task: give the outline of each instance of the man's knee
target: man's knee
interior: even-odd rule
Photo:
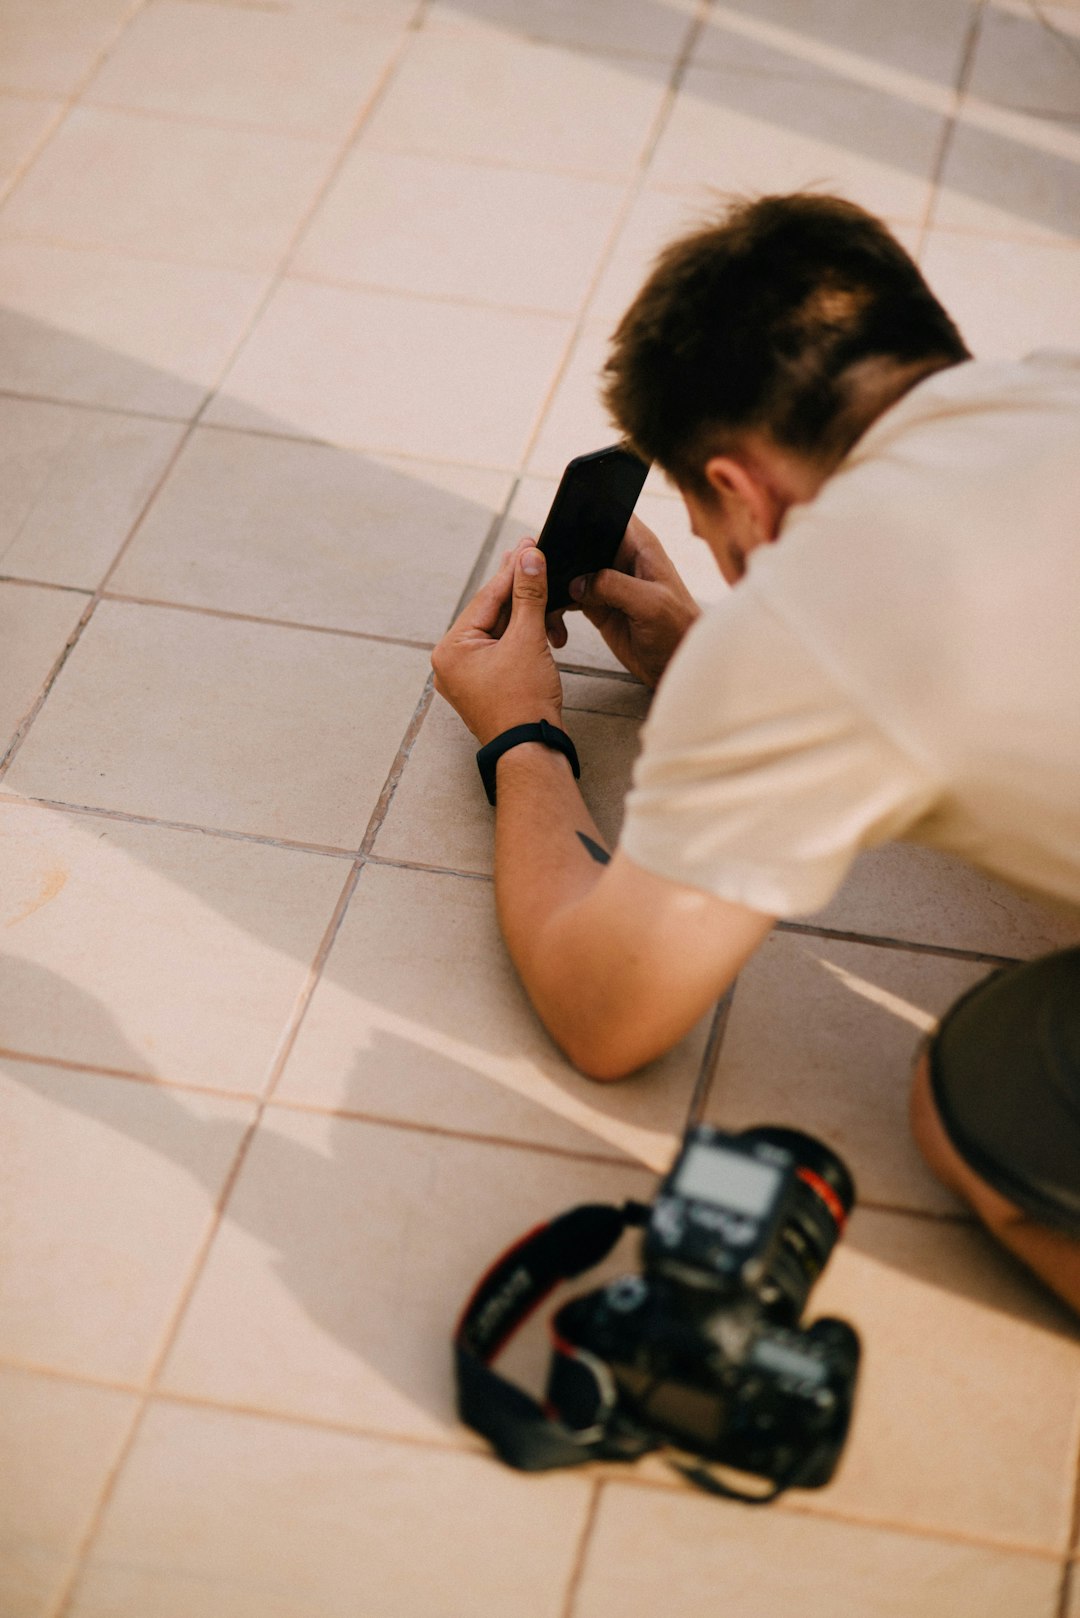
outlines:
[[[1071,1304],[1080,1310],[1080,948],[1006,970],[976,986],[954,1006],[916,1063],[911,1100],[911,1120],[916,1143],[933,1172],[972,1207],[991,1231]]]

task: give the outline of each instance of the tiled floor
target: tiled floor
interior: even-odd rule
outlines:
[[[540,522],[565,459],[610,437],[594,392],[605,339],[657,246],[726,190],[831,185],[887,215],[984,357],[1080,342],[1080,5],[972,0],[0,0],[0,799],[3,920],[0,1243],[0,1616],[7,1618],[699,1618],[1079,1618],[1080,1343],[1074,1323],[991,1246],[924,1169],[906,1133],[906,1072],[920,1031],[996,959],[1029,956],[1080,936],[1080,924],[927,854],[891,847],[866,858],[823,915],[776,932],[723,1008],[660,1064],[622,1087],[596,1088],[570,1070],[538,1028],[501,951],[492,913],[490,821],[460,723],[428,690],[428,650],[501,546]],[[834,1485],[759,1514],[699,1497],[655,1465],[523,1479],[500,1468],[454,1419],[447,1332],[476,1271],[519,1230],[578,1199],[645,1195],[690,1115],[736,1125],[770,1118],[821,1131],[854,1165],[862,1202],[814,1302],[853,1318],[867,1345],[864,1384],[849,1453]],[[580,622],[565,653],[568,712],[598,823],[614,837],[645,702]],[[670,491],[654,481],[641,506],[704,600],[723,590]],[[525,1375],[542,1359],[539,1332],[519,1350]]]

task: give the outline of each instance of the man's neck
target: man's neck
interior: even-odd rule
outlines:
[[[884,357],[876,357],[857,363],[845,376],[849,401],[840,415],[837,451],[824,471],[826,477],[832,473],[870,426],[914,387],[929,376],[959,363],[951,358],[932,358],[901,365]]]

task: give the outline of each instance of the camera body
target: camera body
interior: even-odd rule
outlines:
[[[841,1160],[815,1139],[793,1130],[757,1127],[736,1136],[701,1126],[690,1132],[651,1209],[643,1240],[643,1269],[564,1305],[554,1320],[556,1347],[548,1393],[550,1403],[573,1425],[574,1358],[606,1367],[620,1414],[661,1441],[706,1460],[769,1480],[776,1488],[822,1486],[832,1477],[850,1424],[859,1357],[858,1336],[847,1322],[826,1317],[806,1327],[799,1324],[810,1288],[824,1266],[854,1199],[854,1186]]]

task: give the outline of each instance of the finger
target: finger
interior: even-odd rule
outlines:
[[[592,575],[586,575],[571,581],[569,588],[571,596],[585,609],[596,608],[614,609],[631,618],[642,609],[653,588],[646,582],[608,567]]]
[[[561,649],[567,644],[568,632],[565,622],[563,608],[546,615],[546,626],[549,643],[556,649]]]
[[[523,547],[516,556],[513,580],[513,601],[511,623],[511,633],[534,633],[546,639],[545,621],[547,594],[546,564],[542,553],[534,547]]]

